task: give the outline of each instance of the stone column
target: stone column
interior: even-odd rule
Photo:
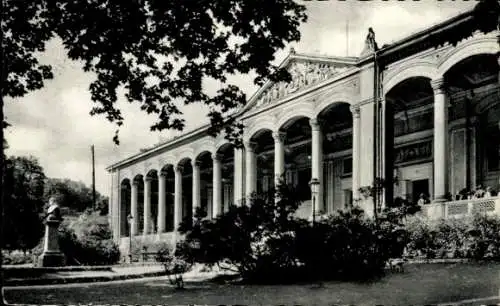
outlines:
[[[180,224],[182,220],[182,175],[183,167],[181,166],[176,166],[174,171],[175,175],[174,204],[174,232],[177,232]]]
[[[323,160],[322,139],[322,135],[320,126],[316,118],[310,119],[310,124],[312,131],[311,168],[311,178],[317,178],[320,183],[319,187],[319,191],[316,197],[315,202],[315,210],[317,214],[323,212]]]
[[[286,134],[286,133],[279,131],[273,133],[273,136],[275,144],[275,151],[274,170],[275,184],[275,188],[277,187],[285,171],[285,154],[284,145]]]
[[[158,233],[162,233],[165,232],[166,226],[166,174],[160,172],[158,182],[158,215],[157,219],[158,229]]]
[[[243,158],[243,150],[240,148],[234,148],[234,166],[233,189],[233,201],[234,205],[240,205],[241,201],[244,196],[243,188],[244,186],[244,180],[243,175],[244,171]]]
[[[222,179],[221,170],[221,160],[220,162],[221,156],[218,154],[212,154],[213,164],[213,216],[214,218],[222,213],[222,192],[221,177]]]
[[[150,229],[151,225],[150,226],[151,212],[151,183],[152,179],[149,177],[145,177],[144,180],[144,223],[143,234],[146,235],[150,233]]]
[[[193,218],[195,215],[195,213],[197,209],[201,206],[200,185],[200,165],[199,161],[193,161],[192,164],[193,171],[192,180],[192,200]]]
[[[359,175],[360,165],[359,160],[360,130],[360,111],[359,106],[354,105],[350,107],[353,116],[352,149],[352,190],[354,199],[360,199],[359,187],[360,189]]]
[[[130,230],[132,236],[136,236],[138,233],[138,182],[134,180],[131,185],[131,214],[133,218]]]
[[[446,95],[444,88],[444,79],[436,79],[431,82],[431,85],[434,91],[434,202],[442,202],[446,201],[446,194],[448,190],[447,185],[447,174],[448,126],[448,109]]]
[[[255,151],[256,143],[248,141],[244,143],[246,155],[245,161],[246,163],[246,191],[246,196],[249,197],[252,193],[257,191],[256,188],[257,177],[256,176],[257,166],[256,159],[256,155]]]

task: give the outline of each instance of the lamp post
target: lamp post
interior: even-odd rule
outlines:
[[[316,197],[319,191],[319,187],[320,183],[318,179],[317,178],[313,178],[309,183],[311,189],[312,199],[312,225],[314,228],[315,222],[316,209],[315,207]]]
[[[317,195],[319,191],[320,181],[316,178],[312,178],[310,182],[309,183],[310,189],[311,187],[312,203],[312,235],[315,237],[312,237],[313,241],[317,242],[318,244],[318,250],[319,248],[319,241],[316,241],[316,236],[314,232],[315,226],[316,210],[315,205]],[[312,266],[314,274],[315,274],[319,271],[316,270],[316,261],[318,260],[313,260]],[[319,285],[321,288],[322,284],[320,281]],[[318,274],[314,276],[318,277]],[[315,254],[318,252],[314,252]]]
[[[134,218],[133,217],[130,213],[127,217],[127,218],[129,225],[129,255],[128,253],[129,259],[129,263],[132,263],[132,223]]]

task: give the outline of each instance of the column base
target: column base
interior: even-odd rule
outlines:
[[[44,252],[39,256],[38,261],[38,266],[43,267],[56,267],[65,266],[66,262],[65,256],[60,252]]]

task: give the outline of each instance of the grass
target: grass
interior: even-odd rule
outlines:
[[[101,284],[97,285],[84,284],[57,288],[11,288],[5,290],[5,299],[10,303],[67,304],[83,303],[116,304],[250,304],[285,304],[290,305],[333,304],[380,305],[437,304],[499,295],[500,281],[500,263],[462,263],[460,264],[429,264],[407,265],[404,273],[391,273],[381,280],[373,283],[364,284],[340,282],[325,282],[321,288],[314,284],[286,285],[249,285],[217,284],[210,282],[187,283],[185,290],[175,291],[165,279],[157,280]]]

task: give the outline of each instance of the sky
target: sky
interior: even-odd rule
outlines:
[[[122,110],[126,121],[120,131],[120,145],[116,146],[112,140],[116,127],[101,116],[89,116],[92,104],[88,91],[88,87],[94,76],[83,71],[81,65],[68,59],[60,42],[55,38],[47,44],[46,52],[40,55],[40,61],[53,67],[54,79],[47,81],[44,88],[19,99],[6,101],[5,112],[8,122],[13,125],[6,130],[6,138],[9,144],[8,155],[26,156],[31,155],[37,157],[47,176],[55,178],[68,178],[91,185],[91,145],[95,145],[96,179],[96,190],[109,196],[111,177],[104,168],[138,152],[142,148],[151,146],[179,134],[171,131],[151,132],[149,128],[156,119],[140,111],[138,103],[132,104],[120,99],[117,104]],[[301,41],[277,52],[277,65],[288,53],[290,47],[294,47],[296,52],[332,56],[358,56],[363,49],[365,37],[370,26],[374,29],[379,46],[402,38],[471,8],[478,2],[462,0],[383,1],[379,0],[366,1],[346,0],[316,1],[301,1],[307,7],[308,21],[301,26]],[[183,110],[186,121],[186,132],[209,121],[201,113],[199,105],[191,105]],[[232,80],[250,96],[257,90],[249,76],[241,76]]]

